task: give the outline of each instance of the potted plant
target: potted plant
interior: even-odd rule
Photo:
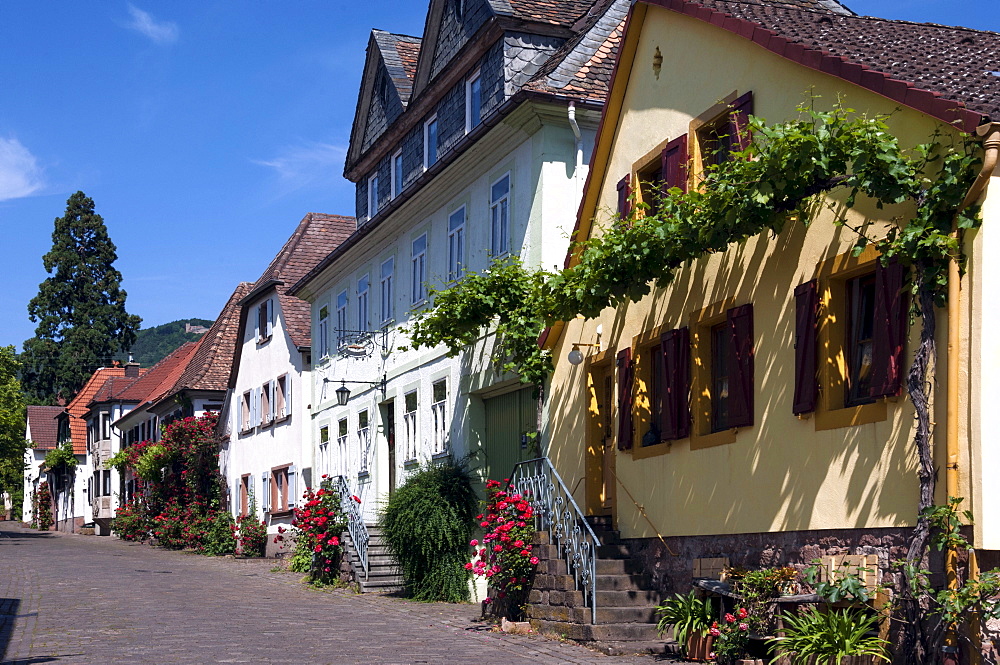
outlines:
[[[781,636],[769,640],[772,652],[777,656],[776,662],[794,665],[873,665],[879,660],[888,662],[887,642],[876,635],[869,634],[877,628],[878,616],[854,608],[832,609],[824,612],[814,606],[799,614],[786,613],[783,618],[784,626],[780,631]]]
[[[694,660],[709,660],[713,638],[707,634],[713,622],[713,610],[711,600],[699,598],[697,592],[693,590],[686,595],[676,594],[659,605],[657,611],[660,616],[657,626],[658,633],[662,636],[668,627],[673,627],[674,638],[680,647],[682,657]]]
[[[733,612],[724,614],[723,623],[713,622],[709,629],[709,636],[714,638],[714,650],[711,657],[719,663],[743,665],[762,665],[762,661],[750,657],[748,651],[750,636],[750,628],[752,619],[748,610],[744,607],[737,607]]]

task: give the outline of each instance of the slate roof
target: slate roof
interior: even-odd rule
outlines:
[[[48,450],[55,449],[58,444],[58,427],[57,418],[64,411],[64,407],[58,406],[27,406],[27,422],[33,448],[39,450]]]
[[[925,90],[945,100],[964,103],[967,108],[993,119],[1000,119],[1000,78],[992,72],[1000,71],[1000,34],[966,28],[806,10],[787,5],[770,6],[756,2],[736,2],[729,0],[699,0],[700,4],[761,26],[792,44],[822,52],[848,63],[860,65],[863,70],[882,73],[910,89]],[[794,59],[797,54],[779,42],[773,45],[769,42],[764,46]],[[693,4],[679,1],[675,2],[657,2],[682,11],[681,6]],[[818,63],[816,69],[836,68],[836,62]],[[917,99],[919,95],[903,90],[904,95]],[[762,43],[763,36],[753,35],[752,40]],[[905,101],[923,111],[920,105]],[[878,91],[885,94],[880,83]]]
[[[173,386],[154,401],[159,401],[186,390],[226,391],[238,334],[239,318],[239,309],[238,302],[250,292],[252,285],[247,282],[241,282],[231,295],[220,314],[209,330],[196,342],[197,346],[180,376]]]
[[[275,286],[280,302],[286,329],[293,343],[300,348],[310,346],[311,324],[310,305],[303,300],[287,295],[286,291],[341,244],[357,227],[355,218],[343,216],[308,212],[300,222],[292,234],[261,276],[247,293],[252,293],[272,280],[278,280],[283,283]],[[234,353],[240,342],[237,334],[234,338]]]
[[[412,90],[420,48],[421,38],[391,33],[380,30],[373,30],[372,34],[380,51],[387,70],[398,92],[404,108],[408,103]]]
[[[124,377],[124,367],[112,367],[110,368],[101,368],[95,371],[85,384],[69,403],[65,409],[70,420],[70,432],[74,454],[85,455],[87,451],[87,433],[86,422],[83,417],[89,409],[89,404],[108,379],[112,377]]]
[[[573,26],[579,19],[584,19],[595,4],[594,0],[509,0],[510,12],[513,16],[526,20],[530,20],[558,25]],[[493,3],[500,13],[507,13],[497,7],[498,3]]]

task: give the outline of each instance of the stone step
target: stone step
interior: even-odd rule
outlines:
[[[616,624],[637,623],[642,624],[655,623],[657,612],[655,607],[602,607],[599,603],[596,612],[596,624]],[[593,614],[590,607],[572,607],[553,605],[528,605],[527,614],[529,618],[553,621],[579,623],[588,623],[592,620]]]
[[[626,575],[638,573],[640,569],[637,563],[629,559],[597,559],[595,565],[596,575]],[[568,565],[565,559],[559,558],[550,558],[539,564],[538,571],[552,575],[569,575]]]
[[[596,588],[600,591],[640,591],[652,588],[652,577],[646,574],[598,574],[596,577]]]
[[[607,543],[597,548],[597,555],[599,558],[616,559],[626,559],[632,557],[629,548],[623,544],[619,543]]]
[[[679,659],[676,643],[669,640],[658,639],[650,641],[616,641],[595,643],[590,647],[609,656],[621,656],[655,654],[665,656],[656,660],[662,663],[681,663],[688,662]],[[676,656],[676,660],[665,658],[669,656]]]
[[[598,607],[646,607],[658,605],[662,600],[662,594],[654,590],[602,591],[598,590],[595,594]],[[572,607],[578,607],[586,605],[583,591],[549,591],[533,590],[529,597],[529,603],[536,604],[561,605]]]
[[[539,619],[530,619],[531,626],[536,632],[559,638],[564,638],[581,641],[618,642],[652,642],[659,640],[655,624],[643,623],[603,624],[577,623]]]

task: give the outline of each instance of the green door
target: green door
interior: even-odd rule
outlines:
[[[534,435],[537,430],[537,402],[532,395],[533,389],[529,387],[492,397],[484,400],[485,412],[485,430],[483,441],[481,473],[483,480],[492,479],[501,480],[510,476],[514,466],[517,462],[534,458],[538,456],[537,444]]]

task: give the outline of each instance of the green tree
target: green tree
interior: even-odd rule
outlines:
[[[140,317],[128,314],[125,308],[126,292],[120,287],[121,273],[112,266],[117,257],[116,248],[110,239],[102,217],[94,212],[94,202],[79,190],[69,198],[64,216],[55,220],[52,249],[42,257],[45,269],[51,275],[40,284],[39,293],[28,304],[29,319],[37,324],[35,336],[24,343],[22,377],[24,387],[32,399],[40,403],[53,403],[59,399],[69,399],[78,391],[96,368],[108,364],[116,352],[129,350],[134,341],[141,321]]]
[[[19,515],[23,497],[23,484],[24,454],[27,445],[24,438],[25,426],[25,399],[17,376],[20,365],[13,346],[0,347],[0,493],[5,492],[11,496],[15,516]]]

